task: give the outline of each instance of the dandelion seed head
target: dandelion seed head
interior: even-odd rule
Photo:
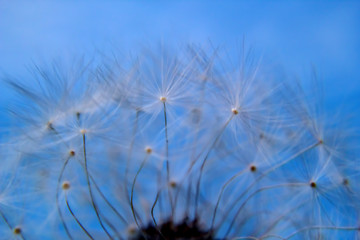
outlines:
[[[219,54],[208,57],[206,53],[199,52],[194,54],[200,62],[195,64],[193,58],[184,61],[176,56],[168,58],[153,54],[144,56],[143,64],[123,73],[120,78],[112,73],[112,66],[96,66],[96,72],[93,68],[81,72],[86,75],[86,85],[78,85],[77,76],[61,77],[60,81],[45,77],[46,86],[42,86],[43,73],[38,82],[42,90],[31,91],[17,84],[17,90],[32,100],[20,114],[25,121],[20,127],[22,144],[9,144],[20,150],[7,159],[21,172],[19,182],[30,180],[41,186],[56,192],[59,217],[64,218],[62,231],[54,230],[60,237],[68,230],[70,237],[91,234],[100,239],[106,238],[106,231],[120,239],[242,239],[246,237],[257,239],[273,235],[285,240],[294,231],[294,239],[311,239],[317,235],[326,237],[326,230],[305,228],[324,225],[335,227],[348,225],[357,230],[357,217],[360,209],[354,200],[360,199],[357,187],[358,165],[354,153],[347,150],[347,136],[340,130],[335,138],[331,138],[331,130],[340,128],[334,125],[323,131],[314,114],[307,114],[307,107],[293,101],[296,92],[289,97],[278,88],[277,83],[263,80],[256,61],[248,70],[247,57],[228,70],[226,60],[217,61]],[[5,180],[2,187],[0,183],[1,208],[11,224],[19,221],[10,217],[6,208],[14,189]],[[351,221],[340,215],[338,210],[354,213]],[[17,234],[28,235],[18,227],[14,229],[11,225],[8,232]],[[75,185],[77,190],[67,199],[63,197]],[[86,203],[94,197],[96,201],[92,210]],[[94,214],[88,214],[88,210],[101,212],[97,220]],[[52,205],[48,204],[47,215],[53,212]],[[84,141],[87,133],[91,133],[91,139]],[[5,173],[4,179],[11,179],[11,174]],[[46,164],[39,164],[39,159],[46,159]],[[85,220],[90,215],[93,219]],[[30,206],[32,200],[27,198]]]
[[[157,228],[150,224],[144,227],[137,231],[133,234],[132,239],[136,240],[151,239],[159,239],[163,238],[168,239],[197,239],[210,240],[214,239],[212,231],[206,229],[201,225],[197,219],[190,221],[186,218],[181,221],[177,222],[170,220],[160,223]],[[142,235],[145,234],[145,237]]]

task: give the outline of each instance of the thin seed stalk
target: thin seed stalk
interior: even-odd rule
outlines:
[[[0,209],[0,214],[1,218],[5,221],[6,225],[8,226],[11,231],[13,231],[13,228],[8,220],[2,211]],[[20,235],[23,240],[25,240],[25,239],[22,233],[20,231]]]
[[[130,200],[128,196],[128,183],[127,179],[128,175],[130,162],[133,148],[134,143],[136,134],[138,127],[139,110],[136,110],[136,115],[135,122],[132,133],[132,138],[129,149],[127,160],[124,177],[124,187],[126,194],[128,202],[130,203]]]
[[[133,202],[134,190],[137,178],[144,166],[147,160],[149,155],[147,153],[137,172],[134,178],[132,185],[131,192],[130,203],[131,209],[135,222],[139,229],[141,229],[140,225],[139,224],[136,216],[136,212],[135,211]]]
[[[240,201],[255,185],[257,183],[261,180],[266,176],[275,170],[286,164],[310,150],[313,149],[321,144],[321,142],[317,142],[312,144],[291,156],[285,160],[276,165],[260,175],[260,176],[256,178],[234,202],[233,204],[230,204],[230,210],[236,206],[236,203]],[[228,216],[227,215],[232,211],[228,211],[224,218]]]
[[[243,170],[237,173],[228,180],[222,187],[216,204],[213,215],[211,225],[211,229],[213,228],[215,219],[216,217],[217,210],[221,199],[224,191],[227,186],[235,179],[244,173],[246,169]]]
[[[154,216],[154,210],[159,198],[161,190],[159,190],[157,194],[154,202],[151,209],[151,215],[154,225],[156,229],[163,239],[166,239],[164,235],[161,232],[157,224],[156,220]]]
[[[68,209],[70,213],[74,219],[78,224],[80,227],[90,239],[94,240],[94,238],[92,236],[87,230],[81,223],[74,213],[71,207],[67,197],[67,195],[65,192],[65,201]]]
[[[170,178],[170,174],[169,157],[169,149],[168,132],[167,119],[166,104],[164,100],[163,104],[164,118],[165,130],[166,148],[166,173],[167,171],[166,175],[168,191],[169,198],[171,209],[171,213],[173,217],[174,214],[174,208],[171,191],[169,187]]]
[[[84,167],[87,181],[88,189],[90,196],[91,203],[96,214],[98,220],[102,228],[106,234],[110,239],[113,239],[110,234],[106,229],[101,219],[98,209],[94,200],[93,194],[92,191],[90,179],[88,170],[86,152],[86,140],[85,133],[82,134],[83,144],[84,163]]]
[[[196,187],[195,204],[195,217],[197,217],[197,210],[199,198],[200,190],[200,185],[203,171],[208,158],[213,148],[214,148],[221,136],[224,131],[233,118],[234,116],[235,115],[231,115],[231,116],[224,125],[219,133],[212,144],[207,153],[202,163],[200,168],[200,172]]]
[[[61,180],[66,167],[70,159],[70,155],[65,161],[62,167],[58,178],[56,194],[56,204],[59,215],[63,226],[68,237],[72,240],[73,238],[66,224],[62,213],[59,204],[59,192]]]
[[[300,187],[308,185],[304,183],[284,183],[286,184],[281,184],[270,186],[263,187],[250,194],[249,197],[245,200],[237,211],[229,225],[229,226],[225,234],[225,237],[226,239],[232,229],[237,217],[238,217],[241,211],[245,206],[250,199],[259,193],[264,192],[262,191],[270,190],[278,188],[289,187]],[[220,224],[219,228],[221,226]]]

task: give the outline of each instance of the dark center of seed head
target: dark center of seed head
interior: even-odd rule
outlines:
[[[173,222],[173,220],[169,220],[162,223],[163,224],[158,224],[158,229],[151,223],[147,226],[144,227],[135,234],[133,236],[132,240],[144,240],[146,239],[151,240],[170,239],[174,240],[187,239],[192,240],[190,239],[197,240],[213,240],[213,234],[211,230],[207,230],[202,228],[197,219],[190,221],[186,217],[184,220],[178,223]]]

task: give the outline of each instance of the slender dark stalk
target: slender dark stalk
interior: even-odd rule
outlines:
[[[166,146],[166,162],[167,178],[167,182],[171,181],[170,180],[169,165],[169,156],[168,135],[167,121],[166,104],[167,103],[163,102],[164,121],[165,126],[165,130]]]
[[[110,202],[103,193],[99,187],[95,180],[89,172],[89,176],[93,184],[94,184],[97,191],[103,199],[107,204],[121,220],[123,222],[126,224],[127,224],[127,221],[125,219],[116,209]],[[106,223],[113,231],[119,237],[117,238],[121,238],[121,237],[115,226],[102,214],[101,215],[102,217]],[[86,168],[85,167],[82,163],[82,167]]]
[[[93,177],[92,177],[90,173],[89,175],[91,179],[91,180],[95,186],[96,189],[100,195],[108,205],[114,212],[122,221],[123,222],[126,224],[128,223],[123,215],[117,211],[117,210],[110,202],[103,193],[100,189]]]
[[[104,219],[104,221],[113,231],[116,235],[118,239],[122,239],[122,238],[120,234],[117,230],[113,223],[109,220],[106,218],[101,214]]]
[[[221,199],[224,191],[227,186],[236,178],[243,174],[247,169],[245,169],[241,171],[232,176],[222,187],[220,192],[219,195],[214,211],[211,223],[211,229],[213,228],[215,219],[216,217],[217,210]]]
[[[296,158],[300,156],[306,152],[320,145],[321,144],[320,140],[319,142],[314,143],[305,148],[291,156],[290,157],[271,168],[267,170],[267,171],[263,173],[253,181],[237,199],[231,204],[229,204],[230,207],[227,213],[224,217],[224,219],[226,219],[230,213],[231,211],[236,205],[255,185],[257,183],[266,176],[275,170],[286,164]]]
[[[96,214],[98,220],[101,226],[101,227],[109,238],[112,239],[113,239],[112,237],[105,227],[101,219],[96,203],[95,203],[92,191],[89,174],[87,165],[86,148],[86,140],[85,133],[82,133],[83,145],[84,162],[86,178],[87,179],[87,183],[90,196],[91,203]]]
[[[360,230],[359,227],[346,227],[328,226],[308,226],[310,227],[305,227],[291,234],[285,238],[283,239],[287,240],[293,237],[301,232],[309,230],[334,230],[351,231],[358,231]]]
[[[195,202],[195,217],[197,217],[197,210],[199,198],[200,186],[202,175],[205,165],[210,154],[213,148],[214,148],[221,136],[224,131],[233,118],[234,117],[233,113],[231,116],[224,125],[219,133],[212,144],[207,153],[205,156],[200,168],[200,172],[199,177],[197,181],[196,189]]]
[[[10,223],[2,211],[0,209],[0,215],[4,221],[11,231],[12,231],[14,230]],[[19,234],[23,240],[25,240],[25,239],[22,233],[20,232]]]
[[[158,201],[160,193],[160,189],[157,194],[154,202],[151,209],[151,214],[153,221],[155,227],[157,227],[157,223],[155,218],[154,215],[154,209]]]
[[[199,115],[201,115],[197,117],[199,118],[196,123],[196,128],[195,132],[196,132],[192,145],[194,146],[191,154],[191,162],[186,173],[181,181],[179,181],[179,186],[177,189],[177,190],[174,202],[174,207],[175,209],[177,205],[177,201],[179,194],[179,192],[181,188],[185,178],[188,176],[191,171],[193,167],[196,162],[197,158],[195,157],[197,148],[196,147],[198,143],[199,135],[199,130],[201,122],[200,120],[202,116],[201,110],[200,112],[199,110]],[[200,103],[203,103],[204,101],[204,96],[205,92],[206,82],[204,79],[201,85],[201,98]],[[189,181],[189,186],[188,186],[191,190],[191,181]]]
[[[162,178],[162,173],[161,169],[158,169],[157,180],[157,184],[159,196],[156,199],[156,200],[158,203],[160,209],[159,214],[159,218],[162,219],[163,219],[162,213],[165,211],[163,211],[164,207],[163,209],[162,199],[160,195],[161,192],[163,187],[162,186],[163,179]],[[152,204],[157,204],[155,203],[154,203]]]
[[[156,205],[159,198],[160,193],[161,191],[159,190],[157,194],[154,202],[151,209],[151,215],[154,225],[154,226],[160,235],[163,239],[166,239],[161,232],[157,224],[156,220],[154,216],[154,209]]]
[[[166,177],[168,190],[168,194],[171,208],[171,213],[173,217],[174,211],[174,204],[172,198],[171,190],[169,186],[170,179],[170,175],[169,158],[169,147],[168,134],[167,115],[166,108],[166,104],[164,100],[163,103],[164,118],[165,130],[166,148],[166,173],[167,171]]]
[[[131,193],[130,204],[132,212],[135,222],[139,229],[141,229],[140,225],[139,224],[136,216],[134,207],[133,202],[134,189],[136,182],[137,178],[139,174],[143,168],[149,156],[147,153],[143,161],[134,178],[131,190]]]
[[[67,235],[70,239],[73,239],[72,235],[71,235],[69,230],[66,224],[62,213],[59,204],[59,192],[61,180],[66,167],[70,159],[70,155],[65,161],[61,169],[58,179],[56,193],[56,204],[59,215],[63,226]]]
[[[67,234],[70,239],[73,239],[66,225],[61,211],[59,205],[59,188],[62,176],[65,169],[70,159],[70,156],[65,162],[61,170],[58,181],[57,186],[56,201],[58,212],[60,216],[62,223]],[[105,201],[115,213],[122,221],[125,221],[124,217],[117,211],[104,195],[96,183],[92,176],[90,176],[91,179],[95,185],[95,186],[97,190]],[[61,136],[57,131],[52,125],[53,124],[49,124],[48,128],[55,133],[55,135],[59,137],[60,140],[63,140]],[[77,112],[76,115],[77,122],[80,127],[81,121],[80,123],[81,119],[80,116],[81,116],[80,112]],[[84,133],[83,135],[84,153],[85,163],[86,165],[86,148],[84,139],[85,135]],[[111,223],[110,225],[108,224],[113,230],[115,232],[119,235],[114,227],[111,227]],[[86,172],[88,172],[87,170],[84,164],[84,168]],[[65,141],[64,143],[68,148],[68,146]]]
[[[90,239],[94,240],[94,238],[92,236],[81,223],[72,210],[72,209],[69,203],[66,192],[65,195],[65,201],[68,209],[70,213],[75,220],[81,228],[86,234]]]
[[[285,187],[300,187],[308,185],[304,183],[285,183],[287,184],[282,184],[270,186],[263,187],[257,190],[250,195],[249,196],[242,204],[238,210],[236,212],[225,234],[225,236],[224,238],[226,239],[232,228],[237,218],[241,211],[245,206],[250,199],[259,193],[264,192],[262,191],[268,190]]]
[[[138,122],[140,110],[136,110],[135,124],[134,125],[132,133],[132,138],[129,149],[126,166],[125,168],[124,179],[124,187],[126,194],[128,203],[130,203],[130,199],[128,193],[128,175],[130,162],[132,154],[133,147],[137,130],[138,128]]]
[[[261,229],[261,231],[265,232],[266,233],[270,233],[278,224],[280,222],[286,218],[289,219],[291,218],[291,213],[295,211],[297,209],[299,209],[308,204],[308,203],[309,202],[305,201],[298,204],[294,207],[293,207],[286,211],[286,213],[285,213],[277,219],[266,229]],[[256,232],[260,232],[260,229],[259,230]],[[262,237],[261,239],[263,239]]]
[[[186,213],[185,217],[189,216],[190,212],[191,195],[192,187],[192,176],[190,173],[189,177],[189,181],[186,197],[186,202],[185,215]]]

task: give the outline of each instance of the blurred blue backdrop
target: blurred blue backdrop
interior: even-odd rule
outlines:
[[[216,46],[220,45],[230,50],[245,37],[246,44],[252,46],[263,60],[264,65],[285,69],[287,74],[304,79],[310,77],[311,67],[314,66],[324,84],[328,95],[334,102],[352,102],[352,109],[357,109],[359,105],[360,87],[360,1],[206,1],[16,1],[0,0],[0,73],[18,77],[26,76],[27,67],[34,63],[40,64],[53,59],[70,59],[74,56],[93,55],[97,51],[105,52],[110,51],[132,52],[138,50],[140,46],[162,42],[171,45],[194,43],[201,44],[210,42]],[[1,86],[0,103],[4,107],[6,96],[5,89]]]
[[[174,47],[193,43],[203,45],[220,46],[235,54],[239,53],[237,48],[245,38],[246,46],[254,48],[258,59],[262,58],[262,64],[269,70],[292,79],[306,80],[310,78],[312,69],[316,69],[319,78],[323,83],[327,99],[328,109],[346,106],[344,113],[355,115],[352,124],[358,126],[360,119],[360,1],[237,1],[212,1],[208,0],[186,1],[136,1],[76,0],[26,1],[0,0],[0,77],[11,76],[27,81],[29,74],[28,69],[34,63],[39,65],[57,59],[68,61],[83,55],[90,57],[100,53],[121,52],[126,53],[139,51],[144,46],[160,43]],[[9,122],[4,110],[8,104],[10,97],[4,84],[0,79],[0,134]]]

